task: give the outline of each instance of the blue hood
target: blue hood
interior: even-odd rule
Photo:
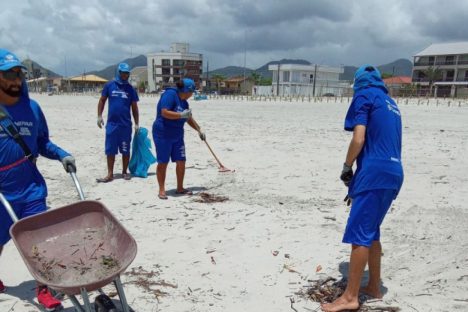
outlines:
[[[381,88],[384,92],[389,93],[383,81],[380,73],[378,69],[371,65],[366,64],[360,67],[356,72],[354,77],[354,81],[353,88],[355,92],[370,87],[376,87]]]

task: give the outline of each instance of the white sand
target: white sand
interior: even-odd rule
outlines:
[[[290,296],[295,300],[294,307],[299,311],[314,311],[318,305],[294,295],[311,279],[332,276],[339,278],[346,273],[350,247],[340,243],[348,212],[343,202],[345,188],[338,179],[350,136],[342,130],[343,118],[348,106],[347,102],[288,102],[223,100],[191,101],[195,118],[205,130],[209,142],[226,167],[236,169],[235,173],[218,174],[213,157],[192,129],[186,126],[186,143],[187,155],[186,188],[230,197],[228,202],[212,204],[194,203],[194,197],[172,197],[175,186],[175,167],[172,163],[168,170],[167,185],[169,201],[158,200],[153,165],[149,179],[116,180],[108,184],[96,184],[95,178],[105,176],[104,131],[96,127],[97,96],[58,96],[32,95],[40,102],[48,119],[52,140],[75,155],[77,160],[78,174],[87,198],[101,200],[135,237],[139,248],[137,257],[127,272],[134,268],[158,272],[150,281],[165,281],[178,287],[151,286],[168,294],[156,300],[154,293],[144,292],[142,287],[130,283],[135,277],[122,275],[128,300],[136,311],[290,311]],[[468,185],[468,104],[454,101],[422,103],[399,100],[404,126],[404,154],[405,182],[400,195],[382,226],[384,301],[377,304],[399,306],[404,311],[468,311],[468,216],[466,200]],[[32,304],[34,284],[13,243],[8,243],[0,260],[0,277],[9,288],[7,294],[0,294],[0,311],[37,311]],[[49,185],[48,202],[52,208],[75,202],[78,198],[70,177],[66,175],[60,163],[41,159],[39,166]],[[141,125],[150,129],[154,118],[156,98],[144,97],[140,103]],[[65,311],[74,311],[68,299],[64,301]],[[116,173],[122,169],[118,157]],[[285,265],[299,273],[283,269]],[[316,274],[318,264],[323,269]]]

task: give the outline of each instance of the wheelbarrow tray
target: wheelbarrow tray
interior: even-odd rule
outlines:
[[[80,294],[81,290],[91,291],[99,289],[108,284],[131,264],[137,254],[137,245],[133,238],[103,204],[97,201],[86,200],[22,219],[14,224],[10,230],[10,234],[29,271],[38,282],[47,285],[53,289],[68,295]]]

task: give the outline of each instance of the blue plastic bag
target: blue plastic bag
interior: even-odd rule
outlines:
[[[152,154],[151,149],[152,149],[150,140],[148,137],[148,129],[141,127],[137,134],[136,132],[133,138],[131,158],[129,164],[129,169],[133,176],[146,178],[148,175],[148,170],[150,166],[156,162],[156,157]]]

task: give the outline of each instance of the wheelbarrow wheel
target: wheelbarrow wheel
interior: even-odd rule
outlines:
[[[107,295],[103,294],[96,296],[94,303],[94,308],[96,312],[116,312],[118,311],[116,307],[112,301]]]

